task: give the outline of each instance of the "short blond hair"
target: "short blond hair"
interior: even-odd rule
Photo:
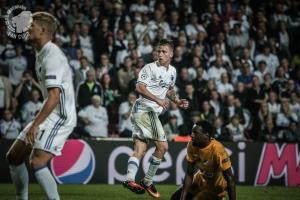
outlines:
[[[41,25],[44,25],[48,31],[51,36],[54,34],[58,27],[59,23],[57,19],[52,15],[50,13],[44,12],[36,12],[32,15],[32,19],[36,21]]]

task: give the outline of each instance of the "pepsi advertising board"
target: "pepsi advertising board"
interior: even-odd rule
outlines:
[[[61,184],[86,184],[90,183],[117,184],[125,179],[127,167],[127,161],[133,150],[133,144],[129,141],[100,141],[78,140],[68,140],[65,145],[61,155],[54,158],[49,164],[49,166],[57,182]],[[299,186],[300,182],[299,144],[250,143],[241,142],[239,143],[224,143],[225,147],[231,158],[237,185],[257,185],[259,186],[272,185]],[[156,183],[181,184],[183,180],[185,172],[186,164],[185,158],[186,154],[186,143],[169,143],[169,150],[166,154],[154,179]],[[0,183],[7,183],[11,182],[7,163],[5,160],[5,154],[13,141],[4,140],[0,140]],[[149,166],[149,159],[154,151],[154,147],[150,145],[144,157],[141,161],[137,180],[143,177]],[[35,180],[31,171],[29,169],[31,182]]]

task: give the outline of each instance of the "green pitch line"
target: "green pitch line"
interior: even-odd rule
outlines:
[[[59,192],[61,196],[61,200],[128,200],[138,200],[142,199],[149,200],[154,200],[146,194],[141,195],[137,195],[125,189],[120,185],[108,185],[90,184],[88,185],[59,185]],[[300,188],[298,187],[289,188],[285,187],[261,187],[241,186],[237,186],[237,199],[240,200],[289,200],[300,199]],[[14,193],[14,189],[13,185],[9,184],[0,184],[0,200],[10,200],[15,199]],[[44,200],[45,197],[39,185],[35,184],[30,184],[29,197],[30,200]],[[161,200],[169,200],[171,194],[178,188],[174,185],[158,185],[157,187],[161,194]]]

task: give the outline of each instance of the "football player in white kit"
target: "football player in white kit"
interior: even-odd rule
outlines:
[[[153,184],[153,177],[159,167],[160,163],[163,158],[165,153],[168,149],[168,145],[163,128],[158,116],[163,110],[168,108],[169,100],[173,101],[181,107],[185,109],[188,107],[188,101],[184,99],[179,99],[174,89],[176,78],[176,69],[172,66],[170,64],[173,54],[174,45],[171,41],[164,39],[158,43],[158,60],[152,63],[145,65],[140,71],[136,86],[136,91],[140,94],[140,98],[137,99],[132,109],[131,118],[133,129],[134,152],[128,161],[127,175],[126,179],[123,183],[123,186],[138,194],[143,194],[146,190],[153,198],[159,198],[160,194]],[[147,149],[147,144],[150,140],[154,141],[156,148],[150,160],[150,165],[148,171],[139,184],[135,182],[135,177],[139,167],[139,163]]]
[[[75,106],[75,101],[71,69],[63,52],[55,44],[51,42],[52,36],[57,28],[58,24],[56,19],[51,14],[44,12],[35,12],[32,16],[33,21],[29,30],[29,35],[27,39],[33,45],[37,52],[35,66],[37,75],[44,99],[43,105],[40,111],[32,121],[24,129],[12,145],[7,154],[7,159],[9,163],[11,176],[16,189],[16,199],[28,200],[28,173],[24,161],[29,154],[30,165],[34,172],[36,179],[46,194],[48,199],[54,200],[58,200],[59,196],[56,183],[46,164],[55,156],[61,154],[64,143],[76,125],[77,121]]]

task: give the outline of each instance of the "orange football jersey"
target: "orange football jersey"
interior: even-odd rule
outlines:
[[[226,195],[227,187],[227,183],[224,177],[222,172],[230,168],[231,168],[231,162],[229,157],[223,145],[215,139],[211,139],[210,144],[204,148],[194,147],[191,142],[188,143],[187,148],[187,155],[186,157],[188,162],[195,163],[201,172],[195,173],[193,182],[197,184],[203,189],[209,190],[219,196],[223,196]]]

